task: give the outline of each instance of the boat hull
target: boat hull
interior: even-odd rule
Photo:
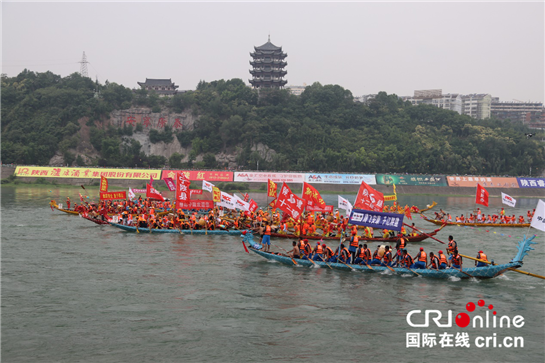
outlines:
[[[473,277],[479,279],[484,279],[493,278],[505,272],[510,268],[518,268],[522,264],[513,263],[483,267],[463,268],[462,271],[455,269],[433,270],[435,269],[414,269],[410,270],[406,268],[393,267],[392,270],[385,266],[349,265],[341,263],[327,263],[320,261],[316,261],[312,262],[307,260],[298,259],[294,259],[297,265],[307,267],[314,267],[318,266],[322,268],[349,271],[353,270],[361,272],[383,272],[387,271],[391,273],[395,273],[401,275],[410,275],[417,276],[417,274],[423,277],[441,279],[453,278],[468,279]],[[292,258],[263,251],[256,249],[250,246],[249,250],[269,260],[275,261],[290,266],[295,266]]]
[[[446,224],[444,225],[451,226],[461,226],[484,227],[500,227],[523,228],[527,228],[531,225],[529,223],[525,224],[507,224],[485,223],[467,223],[449,222],[445,222],[437,220],[425,218],[423,219],[434,224],[439,225]]]
[[[187,234],[218,235],[240,235],[242,231],[236,230],[205,230],[169,229],[151,229],[151,233],[179,233]],[[128,226],[116,223],[109,222],[109,224],[122,230],[129,232],[137,233],[137,228],[133,226]],[[139,233],[150,233],[150,228],[143,228],[139,227],[138,230]]]

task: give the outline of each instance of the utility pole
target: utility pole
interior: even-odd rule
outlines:
[[[90,63],[86,60],[86,56],[84,51],[83,53],[82,60],[79,62],[77,62],[81,64],[80,71],[80,75],[83,77],[88,77],[88,73],[87,64]]]

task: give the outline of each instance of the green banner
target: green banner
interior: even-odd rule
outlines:
[[[429,175],[402,175],[380,174],[376,174],[376,180],[377,184],[388,185],[393,185],[391,184],[400,185],[425,186],[448,186],[447,181],[445,176]]]

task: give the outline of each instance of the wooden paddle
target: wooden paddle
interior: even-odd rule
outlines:
[[[420,230],[415,227],[412,226],[405,223],[403,223],[404,225],[413,229],[427,236],[428,237],[433,239],[443,244],[447,244],[446,243]]]
[[[463,271],[462,270],[461,268],[459,269],[452,267],[455,269],[465,274],[470,277],[475,277],[471,275],[470,274]]]
[[[281,247],[274,245],[273,246],[279,249],[283,249],[281,250],[285,251],[288,255],[289,258],[289,252]],[[295,266],[296,264],[297,266],[297,262],[294,260],[295,259],[291,257],[291,259]]]
[[[545,279],[545,276],[540,275],[531,273],[513,268],[508,268],[508,270],[516,272],[538,278]],[[466,258],[480,262],[487,263],[487,264],[496,265],[496,264],[491,262],[475,258],[466,255],[458,254],[461,256],[465,258]]]
[[[318,255],[327,266],[331,269],[333,268],[325,261],[325,260],[321,255]]]

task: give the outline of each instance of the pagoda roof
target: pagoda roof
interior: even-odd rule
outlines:
[[[147,77],[145,82],[136,82],[140,85],[155,86],[170,86],[175,84],[170,80],[172,79],[149,79]],[[179,86],[175,86],[176,88]]]
[[[264,44],[258,47],[253,47],[257,50],[266,51],[277,51],[277,50],[281,51],[282,49],[282,47],[275,46],[275,45],[270,42],[270,34],[269,36],[268,41]]]

